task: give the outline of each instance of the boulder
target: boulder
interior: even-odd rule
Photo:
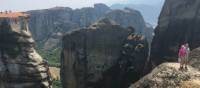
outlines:
[[[136,80],[138,80],[137,76],[138,77],[144,66],[144,64],[147,58],[148,50],[148,43],[145,37],[140,35],[134,34],[131,28],[125,29],[121,27],[113,21],[108,19],[103,19],[86,28],[74,31],[66,34],[63,39],[63,48],[61,58],[61,77],[63,88],[118,88],[127,87],[131,83]]]

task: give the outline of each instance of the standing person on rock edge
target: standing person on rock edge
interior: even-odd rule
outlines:
[[[178,58],[179,56],[178,60],[179,59],[180,66],[179,70],[182,70],[183,69],[184,61],[185,63],[186,53],[186,49],[185,45],[181,45],[180,50],[179,48]]]
[[[189,59],[190,50],[189,45],[187,42],[185,45],[186,52],[186,56],[184,62],[186,71],[188,68],[187,67]]]

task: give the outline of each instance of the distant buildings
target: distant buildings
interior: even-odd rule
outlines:
[[[27,32],[28,28],[28,22],[29,14],[28,14],[21,12],[16,12],[6,11],[4,12],[0,12],[0,24],[1,26],[3,22],[7,22],[10,26],[11,28],[17,32],[20,32],[22,30],[26,30]]]

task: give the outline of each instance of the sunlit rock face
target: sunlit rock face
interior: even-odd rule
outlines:
[[[33,40],[28,28],[28,17],[18,16],[20,17],[1,17],[2,15],[0,14],[0,88],[49,88],[51,87],[49,83],[49,75],[47,74],[48,68],[44,62],[41,56],[35,51],[34,46],[34,40]],[[7,13],[7,15],[13,14],[11,13]]]
[[[163,62],[170,61],[175,61],[178,59],[174,57],[177,57],[178,50],[181,44],[188,42],[191,49],[193,49],[200,46],[200,36],[199,38],[200,29],[199,31],[200,26],[199,24],[200,20],[199,15],[200,5],[200,1],[198,0],[166,0],[163,8],[160,15],[158,25],[155,30],[155,37],[154,37],[151,50],[152,50],[151,55],[151,61],[153,65],[157,65]]]
[[[145,62],[147,58],[148,50],[148,43],[145,37],[134,33],[132,28],[126,29],[121,27],[114,22],[108,19],[103,19],[86,28],[74,31],[66,34],[63,39],[63,48],[61,58],[61,76],[63,88],[121,88],[125,88],[129,86],[132,82],[138,80],[140,75],[142,72]]]

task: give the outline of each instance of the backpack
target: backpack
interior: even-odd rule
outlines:
[[[186,55],[186,48],[185,47],[181,47],[179,50],[179,56],[183,57],[184,56]]]

